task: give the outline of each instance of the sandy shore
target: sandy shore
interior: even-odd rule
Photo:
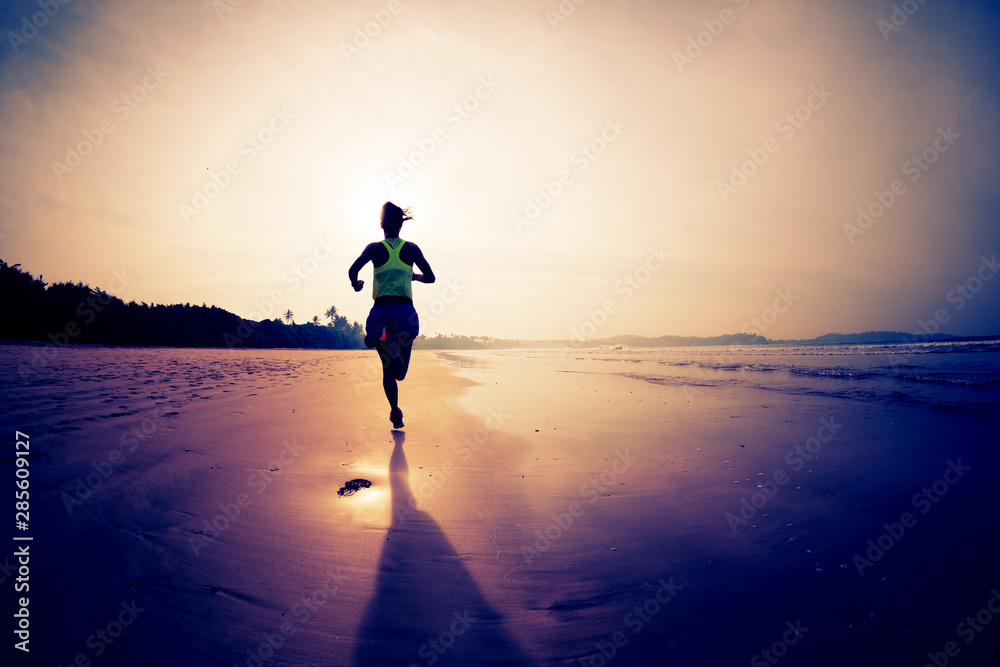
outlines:
[[[63,349],[44,365],[31,361],[39,346],[4,346],[4,429],[31,435],[31,655],[13,664],[362,665],[776,664],[917,664],[955,640],[969,665],[997,648],[1000,623],[976,633],[972,643],[956,633],[956,623],[986,606],[996,585],[991,479],[997,471],[996,419],[812,397],[792,399],[759,390],[707,390],[693,398],[677,387],[525,353],[504,356],[416,354],[400,393],[407,427],[393,433],[370,353],[294,351],[247,352],[85,347]],[[869,566],[856,561],[909,511],[914,519]],[[910,498],[924,487],[943,491],[924,512]],[[356,478],[372,484],[341,496],[337,491]],[[14,453],[5,437],[5,467],[12,472]]]
[[[521,656],[487,592],[497,588],[496,549],[491,519],[480,513],[493,503],[494,455],[462,444],[489,441],[486,425],[448,406],[469,383],[456,378],[428,355],[417,354],[405,388],[407,429],[394,440],[380,383],[369,382],[372,356],[359,353],[250,352],[65,348],[49,367],[36,371],[28,386],[8,385],[5,425],[31,435],[33,507],[32,656],[41,665],[91,660],[109,664],[258,664],[380,664],[422,662],[428,641],[454,629],[477,628],[448,653],[456,662],[475,655]],[[98,632],[116,622],[123,604],[139,611],[117,639]],[[361,477],[373,485],[350,496],[337,495],[344,483]],[[15,355],[28,354],[31,347],[16,347]]]

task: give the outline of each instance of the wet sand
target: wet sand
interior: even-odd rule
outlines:
[[[993,480],[998,470],[996,417],[758,391],[706,388],[698,395],[585,363],[569,365],[525,352],[502,358],[417,352],[400,393],[406,428],[393,432],[371,352],[191,350],[87,347],[59,348],[45,364],[31,361],[42,346],[3,345],[3,428],[31,435],[31,661],[13,664],[357,665],[850,664],[922,664],[952,641],[960,651],[953,664],[985,664],[999,646],[1000,622],[961,635],[957,624],[988,605],[997,582]],[[13,441],[5,438],[5,478],[13,486]],[[348,480],[367,479],[372,486],[338,496]],[[886,548],[865,566],[869,540]]]

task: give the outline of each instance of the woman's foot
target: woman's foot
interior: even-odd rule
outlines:
[[[398,429],[404,427],[403,418],[403,414],[400,408],[396,407],[391,410],[390,415],[390,419],[393,425],[393,427]]]
[[[384,329],[380,332],[380,337],[376,340],[373,334],[366,334],[364,341],[365,346],[370,349],[374,348],[380,344],[384,344],[387,339],[386,333]]]

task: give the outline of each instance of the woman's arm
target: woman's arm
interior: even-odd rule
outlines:
[[[414,265],[424,273],[421,274],[413,273],[413,281],[423,282],[427,284],[434,283],[436,279],[432,269],[424,257],[419,247],[413,246],[416,253],[414,257]]]
[[[351,266],[348,273],[351,284],[356,292],[360,292],[364,285],[364,281],[357,278],[360,271],[371,259],[371,250],[372,244],[369,244]]]

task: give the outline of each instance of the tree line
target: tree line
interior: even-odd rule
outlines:
[[[58,344],[83,343],[191,347],[308,348],[337,349],[355,349],[363,347],[362,325],[337,314],[335,306],[327,310],[328,324],[321,325],[317,316],[308,324],[293,324],[291,311],[286,312],[287,325],[276,319],[257,322],[245,319],[215,306],[180,304],[167,305],[126,302],[100,289],[94,289],[82,283],[56,283],[49,285],[21,269],[19,264],[9,265],[0,259],[0,339],[12,341],[40,341]]]

